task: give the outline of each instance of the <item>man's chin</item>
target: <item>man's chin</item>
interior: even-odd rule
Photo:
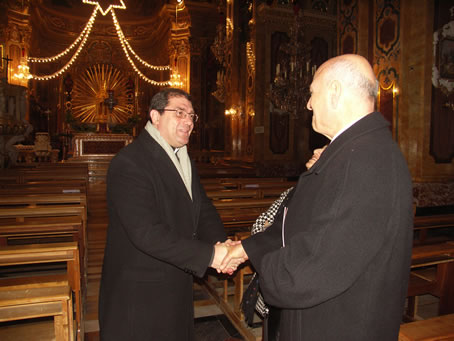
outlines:
[[[178,142],[180,145],[179,149],[180,148],[188,144],[189,143],[189,139],[180,139]]]

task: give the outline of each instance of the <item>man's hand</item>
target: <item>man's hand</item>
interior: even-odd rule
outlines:
[[[239,265],[249,259],[240,241],[234,243],[233,245],[229,246],[228,251],[221,264],[219,270],[224,273],[232,274],[236,270]]]
[[[215,268],[218,272],[219,274],[220,270],[219,269],[223,260],[227,254],[228,250],[228,244],[224,243],[217,242],[214,246],[214,255],[211,265],[210,263],[210,267]]]
[[[306,164],[305,164],[307,169],[310,169],[313,165],[319,158],[327,146],[326,144],[325,146],[321,148],[315,149],[311,158],[311,160],[310,158]]]

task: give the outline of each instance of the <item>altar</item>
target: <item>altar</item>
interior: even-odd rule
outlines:
[[[91,133],[78,133],[73,136],[72,141],[73,153],[72,160],[85,161],[97,159],[111,159],[119,150],[133,141],[133,137],[128,134]]]

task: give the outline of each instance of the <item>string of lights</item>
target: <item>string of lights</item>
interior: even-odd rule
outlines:
[[[161,66],[157,66],[149,64],[138,56],[132,48],[127,40],[126,40],[123,35],[123,39],[125,44],[128,49],[138,61],[142,63],[145,67],[155,70],[162,71],[170,70],[171,69],[170,65]]]
[[[130,56],[128,52],[128,49],[125,42],[126,40],[116,17],[114,9],[112,7],[111,12],[111,13],[116,30],[119,40],[121,44],[126,57],[134,70],[143,80],[153,85],[160,86],[168,86],[168,85],[172,86],[171,82],[169,81],[159,82],[152,80],[147,77],[139,70]]]
[[[94,5],[96,6],[95,8],[101,12],[104,17],[112,8],[112,10],[115,8],[122,9],[126,9],[126,7],[123,1],[124,0],[120,0],[121,5],[118,5],[110,4],[106,10],[104,11],[98,1],[90,0],[82,0],[83,3]]]
[[[39,76],[31,74],[31,78],[33,79],[40,80],[47,80],[55,78],[65,72],[75,61],[79,55],[82,49],[87,41],[93,25],[94,19],[93,22],[88,21],[88,28],[78,48],[74,54],[68,62],[58,71],[50,75]]]
[[[28,62],[38,62],[40,63],[53,62],[64,56],[70,52],[81,40],[85,35],[85,34],[89,28],[90,24],[90,22],[92,26],[94,22],[98,11],[98,8],[96,7],[93,12],[91,16],[84,29],[74,42],[67,48],[64,51],[57,55],[50,57],[45,58],[31,57],[28,58]]]
[[[42,63],[53,62],[66,55],[79,44],[79,46],[74,54],[68,62],[59,70],[53,74],[40,76],[31,74],[27,77],[37,80],[47,80],[55,78],[63,73],[74,63],[88,39],[98,11],[104,16],[110,11],[112,15],[114,25],[116,29],[118,37],[126,57],[136,73],[144,80],[151,84],[159,86],[177,85],[178,81],[172,82],[172,79],[168,81],[160,82],[152,80],[145,76],[137,67],[130,56],[127,50],[144,66],[150,69],[160,71],[166,71],[171,69],[170,65],[156,66],[148,63],[138,56],[124,36],[123,32],[115,14],[114,8],[127,9],[122,0],[120,0],[121,5],[111,5],[105,10],[99,5],[98,1],[86,0],[81,0],[85,3],[96,6],[91,16],[80,35],[76,39],[70,46],[60,53],[51,57],[44,57],[40,58],[36,57],[29,57],[26,61],[33,63]]]

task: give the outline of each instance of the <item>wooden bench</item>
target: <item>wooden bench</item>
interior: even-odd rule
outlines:
[[[52,181],[32,182],[25,184],[0,184],[0,194],[4,195],[15,194],[22,194],[45,193],[77,193],[86,194],[87,190],[86,183],[83,181],[69,180],[64,181]]]
[[[207,196],[212,200],[229,199],[241,198],[258,199],[268,198],[277,199],[284,190],[280,188],[269,188],[263,189],[228,189],[214,190],[206,191]]]
[[[213,201],[213,204],[218,211],[223,210],[230,210],[234,209],[241,210],[245,210],[251,208],[263,208],[267,209],[274,201],[274,198],[252,199],[243,199],[239,198],[237,199],[230,199]]]
[[[251,189],[251,190],[226,189],[225,189],[220,189],[222,190],[216,190],[206,191],[207,196],[212,200],[229,199],[242,198],[257,199],[261,198],[261,195],[260,190]]]
[[[202,184],[206,191],[214,191],[230,189],[231,190],[265,189],[274,189],[280,193],[296,184],[296,181],[289,181],[284,178],[240,178],[221,178],[205,179],[201,179]]]
[[[281,177],[264,178],[252,177],[239,177],[235,178],[231,177],[221,177],[219,178],[203,178],[202,177],[201,182],[203,185],[207,184],[220,183],[254,183],[261,182],[259,183],[279,182],[283,182],[287,181],[285,178]]]
[[[454,228],[454,214],[434,214],[436,215],[420,216],[414,216],[414,230],[418,233],[418,237],[417,242],[423,244],[431,241],[428,238],[428,232],[433,229],[450,228]]]
[[[60,167],[56,168],[19,168],[4,170],[0,172],[0,184],[25,183],[29,183],[37,181],[74,180],[83,181],[88,184],[88,168],[74,167],[76,168],[66,167]]]
[[[3,291],[8,292],[5,288],[9,286],[12,290],[26,290],[52,287],[52,283],[59,283],[63,280],[67,281],[74,295],[74,305],[76,309],[76,318],[77,336],[78,340],[83,340],[83,316],[80,269],[79,258],[79,252],[77,243],[73,242],[68,243],[40,244],[13,246],[8,246],[0,248],[0,266],[12,266],[28,264],[34,264],[57,263],[62,262],[66,263],[66,272],[64,278],[60,277],[55,278],[55,275],[38,277],[20,278],[15,279],[11,278],[7,280],[1,279],[0,284],[3,288]],[[5,285],[1,285],[2,281]]]
[[[16,289],[0,290],[0,322],[13,321],[44,317],[53,317],[54,321],[54,328],[55,340],[60,341],[70,341],[74,340],[73,313],[72,296],[70,286],[64,285],[40,287]]]
[[[409,283],[407,316],[413,319],[416,313],[416,296],[429,293],[439,298],[439,315],[443,314],[454,313],[454,242],[443,243],[426,245],[414,246],[412,250],[412,254],[411,275]]]
[[[21,239],[25,242],[26,238],[33,240],[37,237],[46,238],[64,235],[70,235],[78,244],[80,252],[80,263],[84,286],[86,282],[87,240],[86,232],[87,216],[86,206],[78,204],[72,204],[70,205],[45,205],[33,207],[0,207],[0,236],[3,244],[7,244],[7,240],[12,238]]]
[[[55,204],[63,205],[66,204],[78,204],[83,205],[86,209],[87,205],[87,199],[86,194],[70,192],[68,193],[41,193],[21,194],[17,194],[13,193],[5,194],[0,192],[0,206],[33,206]]]
[[[398,341],[454,341],[454,314],[449,314],[425,320],[402,324],[400,328],[399,337]]]
[[[214,206],[215,206],[228,233],[233,233],[236,231],[229,231],[234,228],[237,231],[250,230],[252,225],[260,214],[268,209],[271,204],[275,201],[275,198],[252,199],[237,198],[229,200],[219,200],[213,201]]]
[[[0,246],[20,244],[27,244],[27,240],[29,240],[37,244],[39,239],[49,243],[51,239],[56,240],[63,238],[70,239],[81,244],[81,250],[85,249],[84,243],[83,228],[83,223],[79,216],[69,216],[67,217],[47,217],[44,219],[27,219],[22,222],[10,219],[8,220],[2,220],[0,224]]]

